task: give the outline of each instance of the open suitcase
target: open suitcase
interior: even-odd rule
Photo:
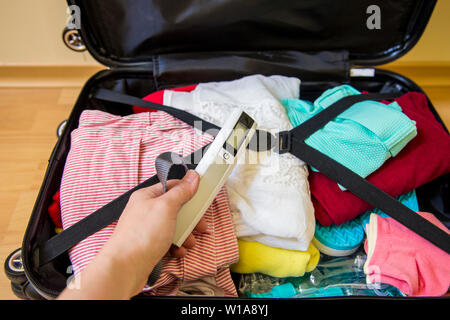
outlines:
[[[294,76],[302,79],[301,92],[303,99],[314,100],[325,90],[340,84],[350,84],[359,90],[377,93],[405,93],[411,91],[423,92],[421,88],[404,76],[374,67],[397,59],[413,47],[425,29],[436,2],[427,0],[380,1],[356,0],[274,1],[270,0],[244,1],[111,0],[94,0],[86,1],[68,0],[68,4],[77,6],[81,23],[79,32],[90,53],[108,68],[92,76],[85,84],[49,159],[48,168],[28,224],[21,249],[8,259],[14,266],[14,260],[22,259],[24,274],[17,273],[12,282],[13,291],[20,297],[27,299],[53,299],[64,289],[69,276],[70,262],[68,253],[62,255],[41,267],[37,248],[55,235],[54,227],[48,216],[47,209],[60,184],[66,157],[70,148],[70,134],[78,125],[78,119],[83,110],[96,109],[119,115],[132,114],[131,106],[101,101],[93,96],[97,88],[105,88],[137,97],[162,89],[211,81],[231,80],[253,74]],[[420,210],[434,213],[448,209],[449,179],[448,174],[417,189]],[[431,110],[438,121],[443,123],[430,103]]]

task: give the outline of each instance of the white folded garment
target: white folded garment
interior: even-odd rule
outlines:
[[[311,200],[308,182],[308,170],[305,163],[288,153],[281,155],[273,151],[259,152],[247,150],[245,157],[246,161],[240,160],[228,179],[226,183],[238,238],[245,237],[246,240],[258,241],[273,247],[306,251],[314,234],[315,224],[314,210]],[[181,92],[168,90],[164,91],[164,104],[185,110],[221,127],[232,110],[240,108],[256,120],[259,129],[267,130],[274,133],[292,128],[284,108],[279,101],[284,98],[299,98],[300,80],[294,77],[253,75],[232,81],[201,83],[191,92]]]

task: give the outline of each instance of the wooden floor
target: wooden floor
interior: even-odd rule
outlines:
[[[59,123],[67,118],[80,91],[80,87],[66,88],[36,88],[0,88],[0,242],[0,259],[2,266],[7,255],[15,249],[20,247],[30,214],[43,179],[49,157],[56,140],[56,130]],[[423,87],[448,127],[450,127],[450,87],[442,86]],[[1,270],[0,275],[0,299],[15,299],[10,287],[10,282]]]

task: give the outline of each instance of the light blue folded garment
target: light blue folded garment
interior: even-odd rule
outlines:
[[[305,140],[306,144],[320,151],[364,178],[381,167],[386,160],[397,155],[417,134],[416,124],[403,113],[400,106],[395,102],[388,104],[369,100],[356,103]],[[294,128],[320,112],[342,98],[350,95],[361,94],[358,90],[348,85],[343,85],[325,91],[314,103],[308,101],[296,99],[284,99],[280,101],[285,108],[290,121]]]

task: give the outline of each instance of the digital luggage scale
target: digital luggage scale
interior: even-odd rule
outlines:
[[[237,110],[232,113],[199,162],[195,170],[200,176],[200,180],[197,192],[191,200],[184,204],[177,215],[176,228],[173,244],[180,247],[198,223],[224,184],[235,165],[238,158],[245,150],[256,131],[256,122],[247,114],[241,110]]]

